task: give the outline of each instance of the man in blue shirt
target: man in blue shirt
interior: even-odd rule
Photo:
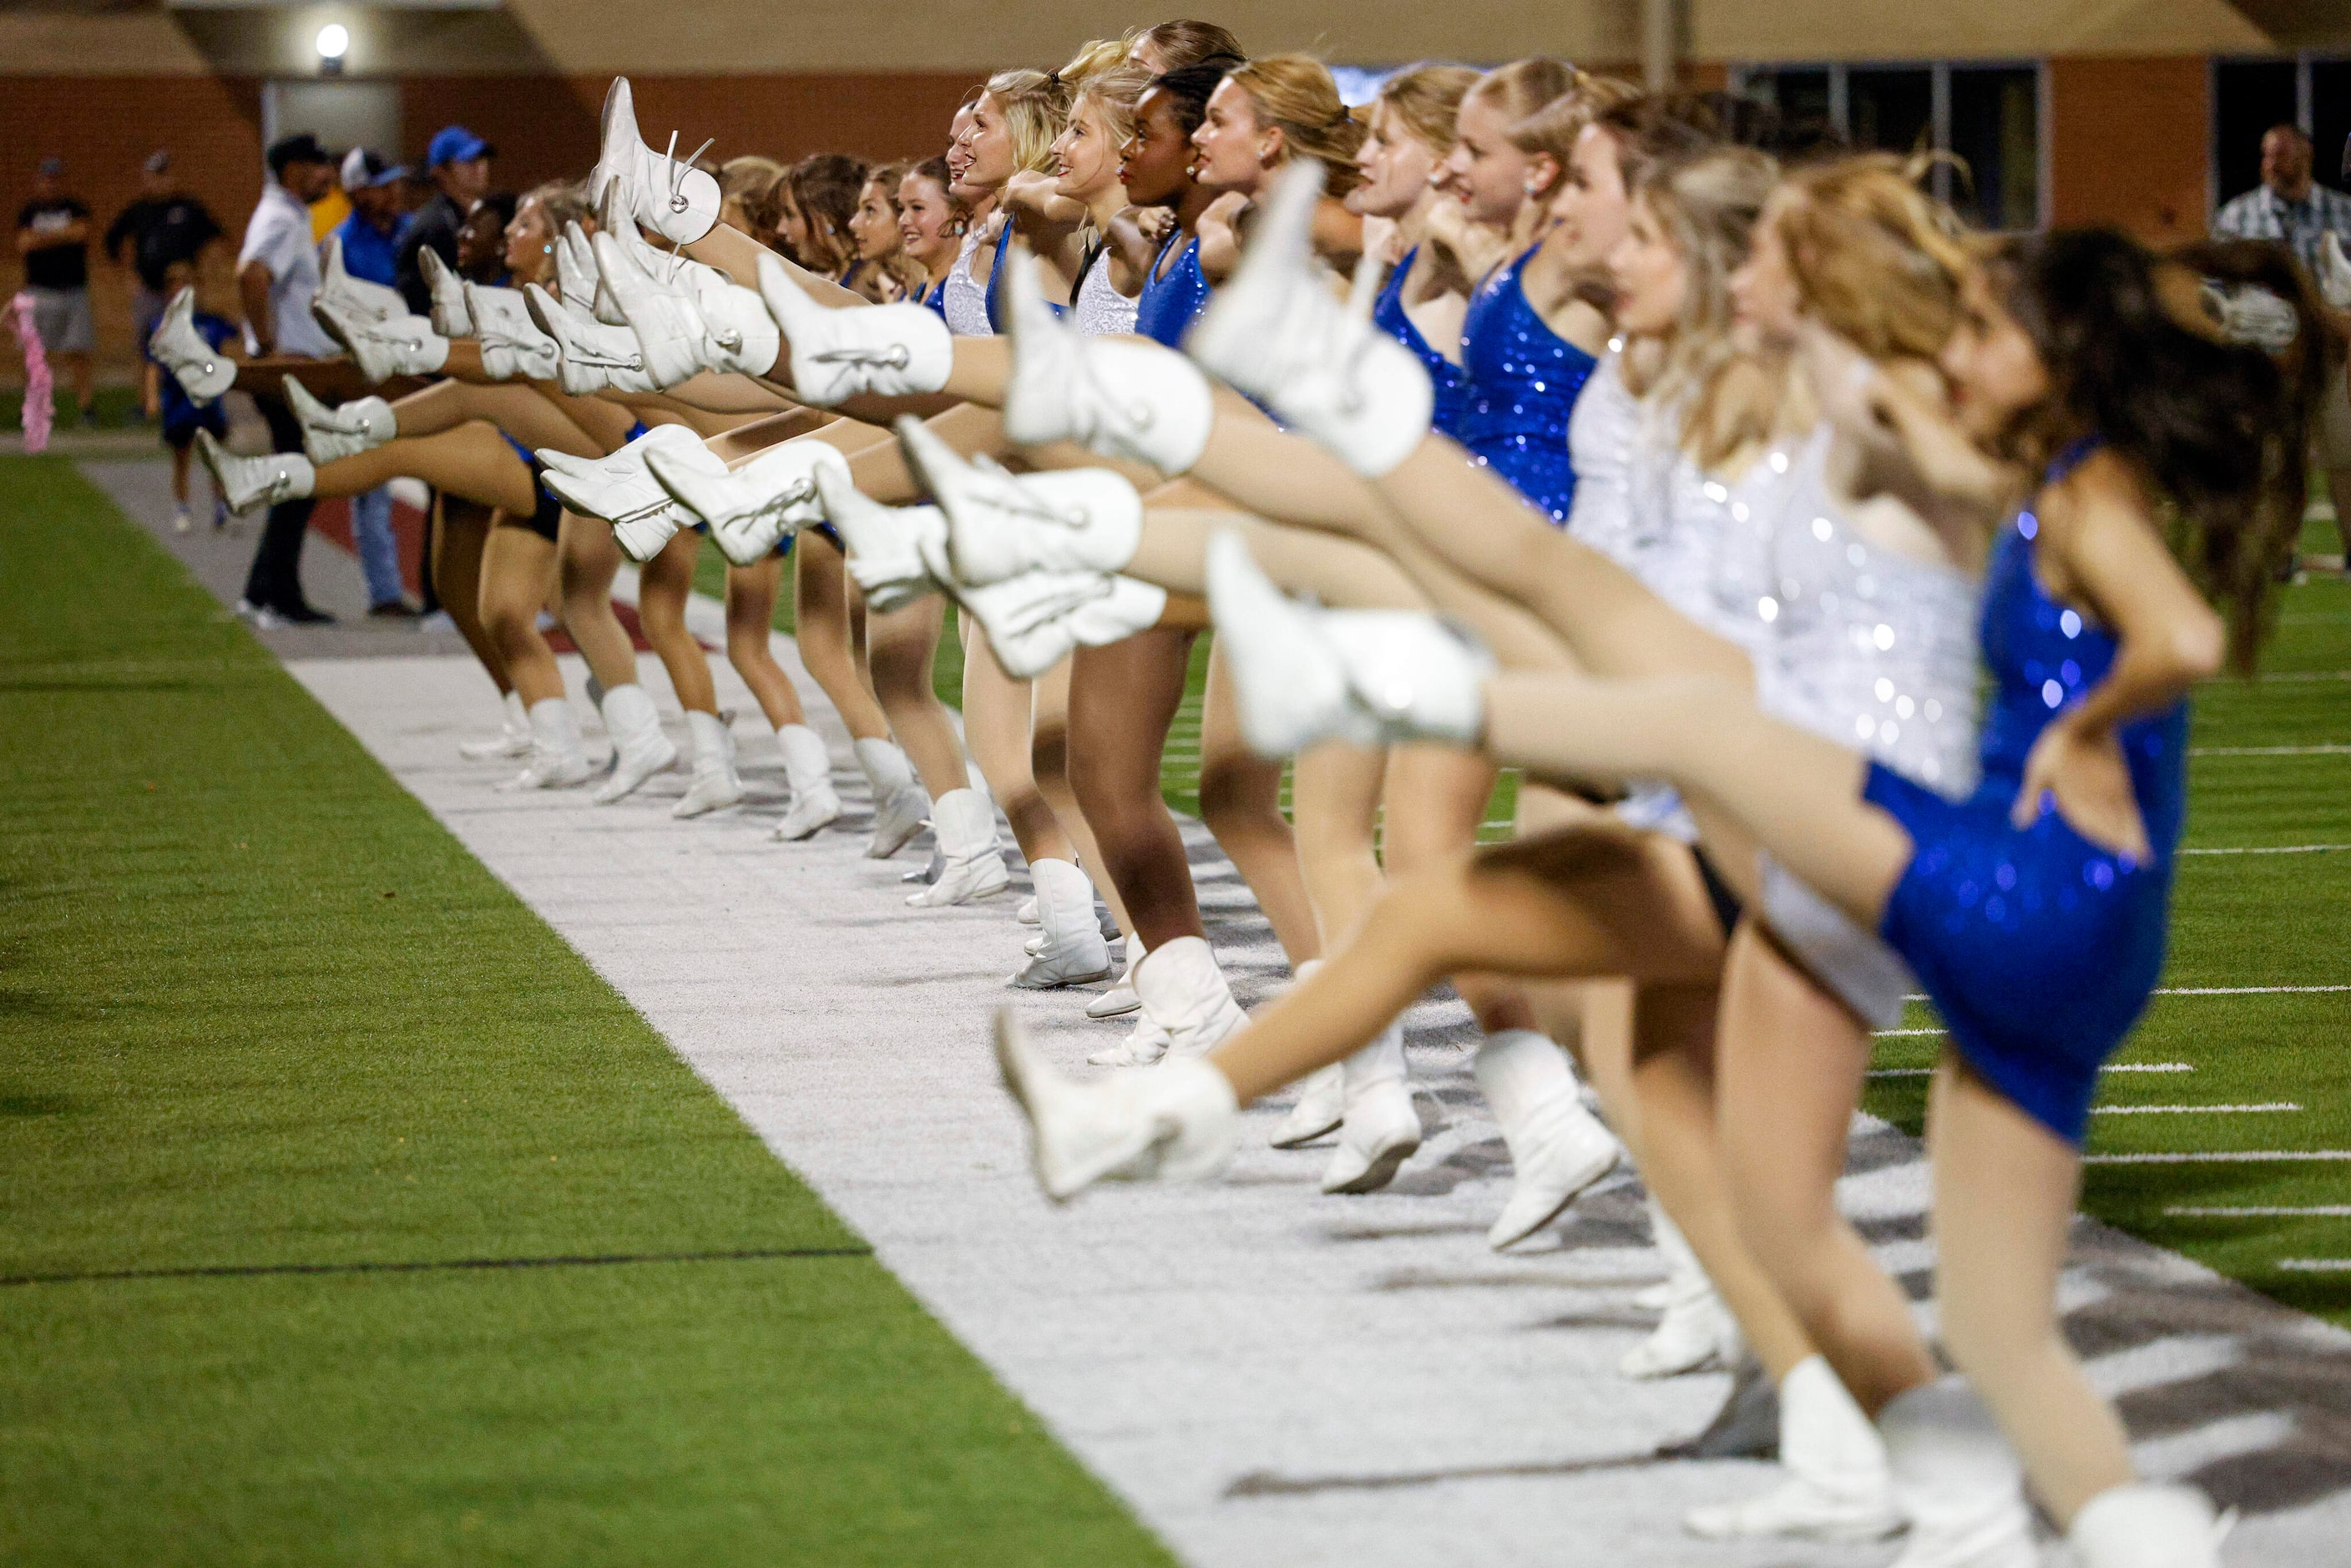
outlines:
[[[333,232],[339,241],[345,270],[356,278],[390,287],[397,281],[399,247],[409,224],[397,206],[398,187],[407,172],[371,149],[355,148],[342,160],[340,182],[353,210]],[[392,520],[392,495],[387,486],[351,497],[350,508],[354,542],[368,589],[371,617],[413,619],[418,606],[406,595]]]

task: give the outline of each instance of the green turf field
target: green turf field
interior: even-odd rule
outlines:
[[[0,1554],[6,1563],[1128,1563],[1166,1562],[1165,1552],[904,1290],[588,966],[482,868],[167,557],[59,460],[0,459]]]

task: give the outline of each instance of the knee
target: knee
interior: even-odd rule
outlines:
[[[1032,778],[1067,787],[1071,780],[1071,757],[1066,729],[1059,726],[1040,726],[1033,729],[1030,739],[1029,763]]]
[[[1277,796],[1265,790],[1255,768],[1248,767],[1205,766],[1200,776],[1198,795],[1201,819],[1220,840],[1230,834],[1258,835],[1287,833],[1288,824],[1280,816]]]

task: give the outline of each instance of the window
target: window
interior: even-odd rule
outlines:
[[[2346,170],[2346,139],[2351,139],[2351,59],[2301,56],[2290,58],[2216,60],[2212,68],[2211,194],[2216,207],[2260,184],[2260,141],[2268,129],[2280,124],[2296,124],[2312,136],[2314,149],[2314,177],[2320,183],[2351,190],[2351,176]]]
[[[1797,66],[1750,68],[1733,72],[1732,89],[1775,107],[1791,141],[1799,144],[1825,131],[1860,148],[1906,154],[1947,153],[1930,175],[1935,193],[1988,229],[2031,229],[2042,222],[2041,68],[2036,65],[1936,63],[1892,66]]]

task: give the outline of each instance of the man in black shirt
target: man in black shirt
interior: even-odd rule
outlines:
[[[64,192],[64,162],[48,156],[37,165],[33,199],[20,211],[16,244],[24,261],[26,288],[34,303],[35,324],[47,358],[70,375],[82,422],[95,425],[91,367],[95,334],[88,291],[88,245],[89,212],[86,204]]]
[[[489,161],[496,150],[462,126],[448,126],[435,135],[428,147],[427,170],[438,192],[411,222],[399,246],[397,285],[415,315],[429,315],[432,298],[418,258],[422,249],[433,248],[454,271],[457,264],[457,235],[472,208],[486,194],[489,187]]]
[[[143,347],[167,300],[166,273],[172,265],[183,261],[196,267],[203,252],[225,237],[218,222],[200,200],[178,188],[169,152],[156,151],[142,165],[140,196],[122,209],[104,235],[103,248],[110,259],[132,270],[131,305],[139,341]],[[154,366],[147,369],[148,388],[142,402],[152,411],[155,403]]]

